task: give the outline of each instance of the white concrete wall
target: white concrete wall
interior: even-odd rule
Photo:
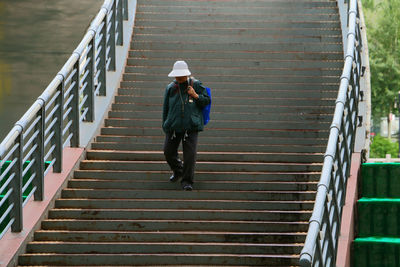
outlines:
[[[106,92],[106,96],[96,96],[95,101],[95,118],[94,122],[85,122],[81,124],[80,133],[80,147],[88,147],[93,139],[99,132],[101,127],[104,123],[104,119],[109,111],[115,95],[119,87],[123,72],[124,72],[126,61],[130,47],[131,40],[135,18],[137,1],[135,0],[128,0],[129,19],[124,22],[124,29],[123,38],[124,36],[123,46],[116,46],[116,71],[107,71],[106,82],[107,80]]]

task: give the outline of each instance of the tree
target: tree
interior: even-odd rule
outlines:
[[[372,109],[373,117],[376,119],[386,115],[389,119],[389,113],[397,113],[394,108],[400,88],[400,48],[399,44],[400,38],[400,0],[384,0],[375,4],[373,0],[365,0],[366,6],[371,8],[370,16],[375,12],[376,17],[371,19],[367,19],[368,41],[370,58],[371,80],[371,85],[372,89],[371,93]]]

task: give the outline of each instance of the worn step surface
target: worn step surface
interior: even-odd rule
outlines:
[[[187,200],[183,202],[179,200],[169,199],[161,199],[157,200],[151,199],[132,199],[134,200],[125,199],[121,200],[117,199],[64,199],[63,198],[56,201],[55,207],[59,209],[71,209],[75,208],[88,209],[100,209],[104,208],[109,209],[117,209],[122,207],[126,209],[155,208],[162,209],[192,209],[201,210],[208,209],[212,206],[213,210],[290,210],[311,210],[314,201],[261,201],[239,200],[235,201],[227,200],[214,201],[206,200]]]
[[[252,172],[250,177],[246,172],[206,172],[196,171],[196,181],[266,181],[289,182],[295,182],[318,181],[320,172]],[[82,179],[112,180],[129,180],[134,181],[138,180],[157,181],[165,181],[165,177],[169,175],[170,171],[148,171],[144,173],[140,171],[135,171],[91,170],[78,170],[74,174],[75,178]]]
[[[125,232],[121,231],[109,232],[83,231],[58,231],[54,230],[52,231],[40,230],[35,233],[35,241],[42,241],[75,242],[79,241],[86,242],[109,242],[113,241],[124,242],[165,242],[169,240],[180,240],[183,242],[196,242],[200,243],[219,242],[246,242],[254,244],[262,244],[274,242],[280,242],[281,244],[300,243],[304,242],[305,238],[305,233],[275,233],[271,232],[259,233],[245,232],[241,233],[233,232],[198,232],[194,231],[148,232],[150,231],[142,232]]]
[[[103,126],[75,172],[50,211],[19,260],[20,266],[161,266],[296,266],[305,238],[319,180],[343,64],[342,38],[336,0],[227,0],[223,1],[193,0],[138,0],[136,22],[126,67],[117,94]],[[212,89],[213,99],[210,122],[199,135],[194,191],[182,191],[180,184],[168,182],[171,172],[166,164],[162,150],[165,137],[161,127],[163,93],[170,80],[167,76],[174,62],[181,59],[187,61],[194,76]]]
[[[323,154],[319,153],[282,153],[279,158],[275,153],[262,153],[258,152],[254,153],[243,153],[233,152],[229,153],[217,152],[211,153],[199,152],[197,156],[197,161],[203,161],[205,160],[214,162],[221,161],[236,162],[234,161],[249,162],[259,161],[264,162],[270,162],[272,158],[280,162],[296,162],[311,163],[316,162],[322,159]],[[139,151],[121,151],[99,150],[89,150],[86,157],[90,160],[109,160],[132,161],[141,161],[148,160],[157,161],[164,160],[164,156],[162,151],[153,151],[149,152]]]

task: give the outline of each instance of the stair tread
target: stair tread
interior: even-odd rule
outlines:
[[[283,257],[296,258],[299,256],[295,255],[282,255],[270,254],[272,255],[264,254],[209,254],[201,254],[197,253],[197,254],[175,253],[162,253],[164,254],[158,253],[132,253],[110,254],[101,254],[97,253],[96,255],[98,256],[102,256],[102,255],[106,256],[119,255],[138,255],[136,256],[144,255],[161,256],[165,255],[178,256],[188,257],[199,256],[211,256],[215,257],[227,255],[235,257],[255,256],[260,257],[278,257],[276,256]],[[67,256],[74,255],[89,255],[87,254],[83,254],[75,253],[73,254],[57,253],[57,255],[69,255]],[[53,253],[40,253],[39,256],[48,255],[56,255]],[[36,255],[38,254],[30,253],[23,253],[25,254],[21,254],[21,256],[30,255]]]
[[[165,161],[157,161],[153,160],[151,161],[137,160],[133,161],[123,160],[90,160],[86,159],[81,161],[82,163],[101,162],[108,162],[129,163],[145,163],[156,164],[165,163]],[[231,162],[224,161],[222,162],[217,162],[218,164],[227,165],[237,164],[250,165],[270,165],[275,164],[280,165],[284,164],[301,165],[305,165],[301,163],[289,163],[269,162],[264,163],[260,162],[239,162],[241,161]],[[209,161],[197,161],[196,164],[215,164],[215,162]],[[320,163],[312,163],[312,165],[322,165],[323,163],[318,162]]]
[[[100,153],[121,154],[163,154],[163,151],[136,150],[122,151],[109,150],[95,149],[90,149],[86,151],[89,153]],[[229,154],[238,155],[268,155],[273,154],[294,155],[323,155],[323,153],[309,153],[307,152],[303,153],[297,152],[299,153],[291,152],[272,153],[264,152],[232,152]],[[208,152],[200,151],[196,154],[215,155],[226,155],[226,153],[222,152],[212,152],[214,151]],[[122,142],[117,142],[120,143]]]
[[[239,209],[231,210],[209,209],[174,209],[168,208],[164,209],[156,208],[151,209],[147,208],[148,209],[142,208],[143,209],[137,208],[118,208],[120,209],[115,208],[111,209],[101,208],[86,208],[88,209],[82,208],[53,208],[50,212],[65,211],[77,211],[84,212],[88,211],[99,212],[103,211],[108,212],[125,212],[129,211],[132,212],[136,211],[141,212],[155,211],[159,212],[163,212],[182,211],[182,212],[189,211],[201,212],[203,213],[207,212],[230,213],[304,213],[308,214],[311,211],[299,210],[284,211],[280,210],[243,210]]]
[[[76,234],[84,233],[95,234],[108,233],[112,233],[116,234],[117,233],[140,234],[178,234],[184,234],[191,235],[189,234],[210,235],[224,235],[228,234],[237,235],[288,235],[286,236],[301,235],[306,236],[307,233],[305,232],[290,233],[286,232],[278,233],[280,232],[262,232],[264,233],[256,232],[241,232],[219,231],[163,231],[137,231],[133,232],[129,231],[89,231],[85,230],[81,231],[65,230],[45,230],[41,229],[35,232],[38,233],[53,233],[57,232],[62,233],[78,233]]]

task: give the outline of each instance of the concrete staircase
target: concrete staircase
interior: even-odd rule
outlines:
[[[26,253],[19,257],[19,265],[209,265],[242,266],[246,265],[287,266],[298,264],[298,256],[304,242],[321,169],[343,61],[340,26],[336,0],[229,0],[225,1],[185,0],[139,0],[133,40],[121,86],[104,127],[66,188],[26,249]],[[177,59],[186,59],[194,76],[212,89],[213,103],[210,123],[200,135],[194,189],[191,193],[182,191],[179,184],[168,183],[170,173],[162,152],[164,137],[161,127],[161,113],[164,88],[170,81],[167,75]]]

